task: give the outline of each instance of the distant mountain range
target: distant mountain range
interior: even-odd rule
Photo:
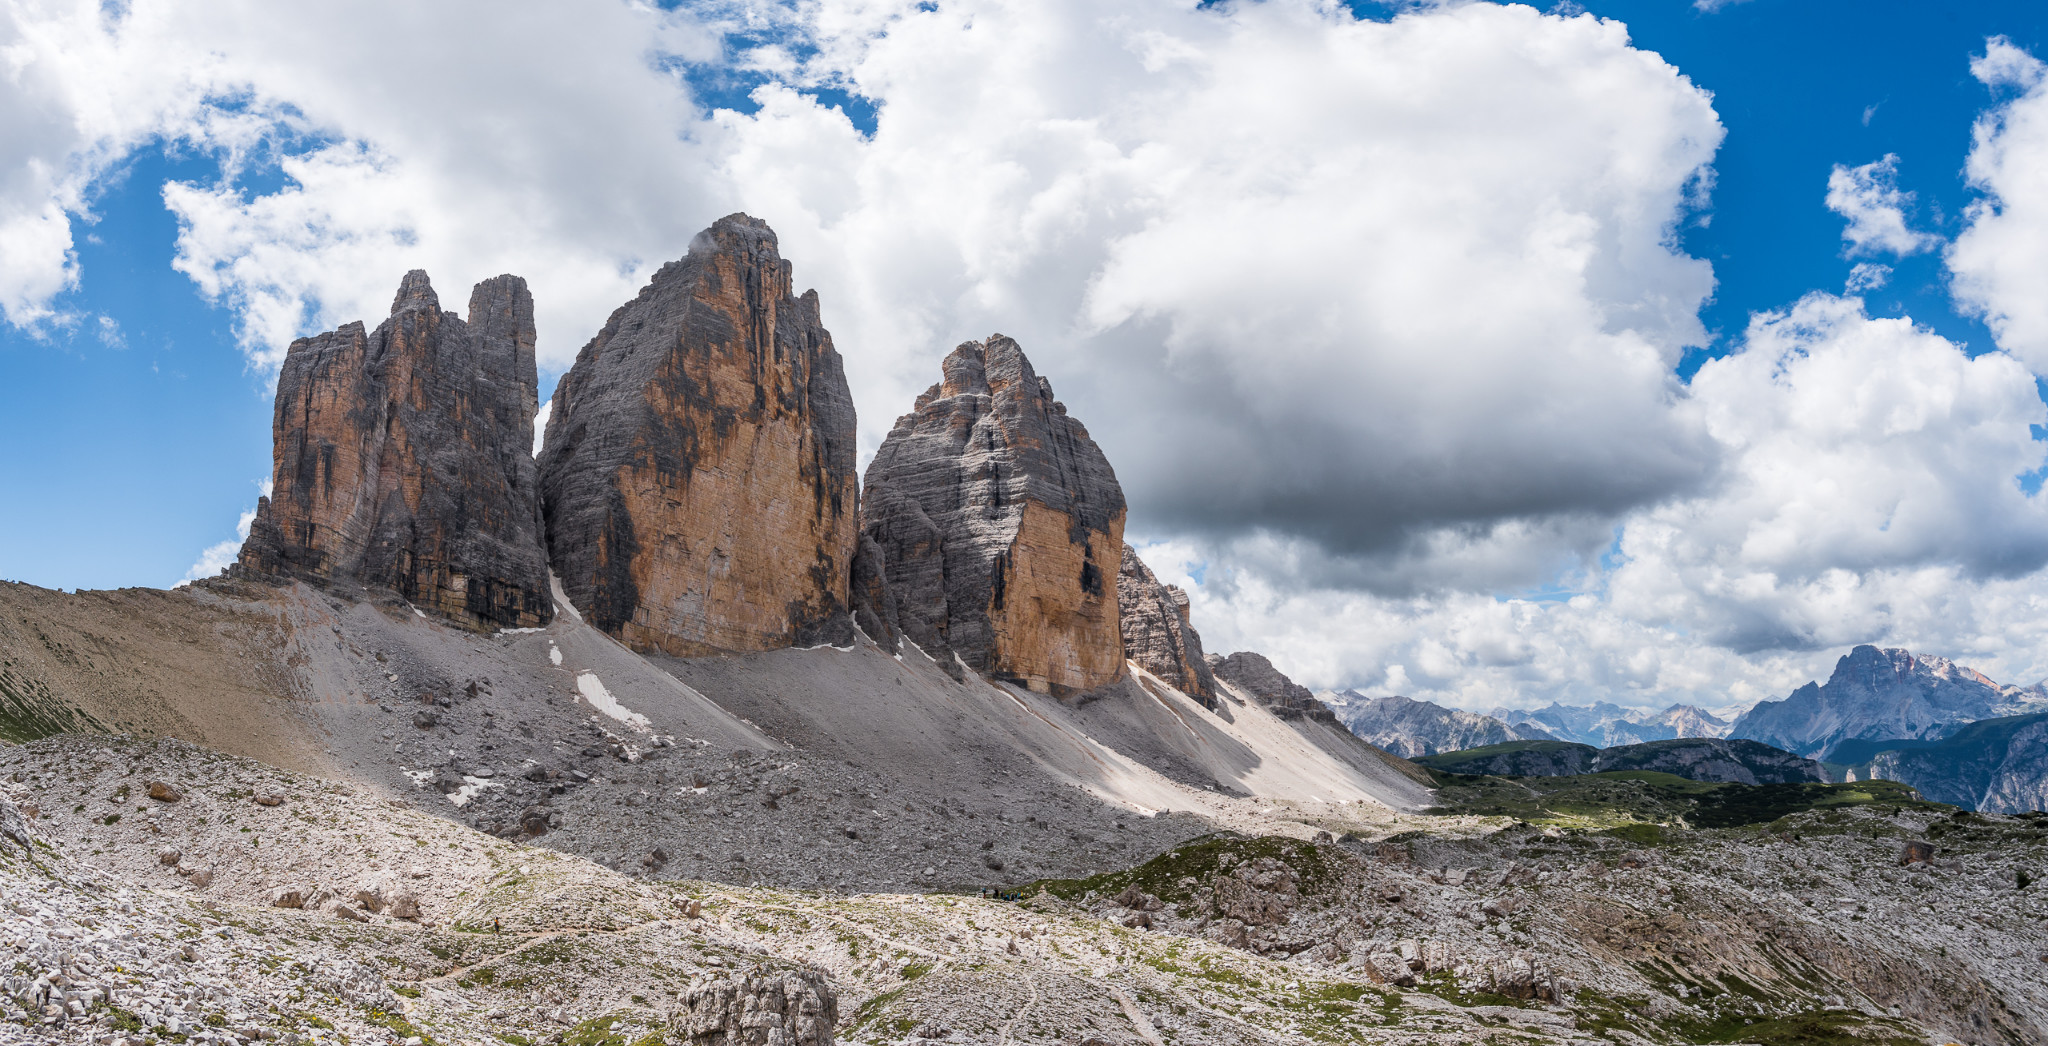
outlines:
[[[1592,771],[1534,768],[1539,764],[1594,766],[1594,752],[1681,738],[1747,739],[1824,764],[1833,780],[1887,779],[1911,785],[1932,800],[1996,813],[2048,809],[2048,682],[2024,687],[2000,683],[1945,658],[1863,644],[1841,657],[1827,683],[1808,682],[1782,700],[1760,702],[1731,723],[1692,705],[1673,705],[1660,711],[1630,709],[1606,701],[1579,707],[1555,702],[1535,710],[1501,706],[1486,715],[1399,696],[1369,698],[1349,690],[1320,695],[1347,727],[1370,743],[1413,760],[1485,749],[1490,773],[1540,774]],[[1517,742],[1569,742],[1569,746]]]
[[[1533,711],[1499,707],[1490,714],[1496,719],[1534,724],[1556,739],[1604,748],[1680,738],[1727,736],[1731,724],[1693,705],[1675,704],[1660,711],[1624,708],[1606,701],[1588,706],[1571,706],[1556,702]]]
[[[1348,690],[1320,695],[1321,700],[1334,711],[1339,721],[1361,738],[1393,754],[1411,758],[1523,740],[1554,740],[1550,733],[1531,722],[1507,723],[1496,717],[1398,696],[1368,698]]]
[[[1723,737],[1729,732],[1728,722],[1692,705],[1674,705],[1660,711],[1625,708],[1609,703],[1575,707],[1558,703],[1534,710],[1499,708],[1488,714],[1450,708],[1401,696],[1369,698],[1347,689],[1319,695],[1343,723],[1362,738],[1397,755],[1413,758],[1517,741],[1562,741],[1602,748],[1690,737]]]
[[[1976,721],[2048,711],[2048,691],[2041,683],[2026,688],[2000,684],[1973,670],[1943,658],[1863,645],[1841,658],[1827,684],[1807,683],[1783,700],[1761,702],[1737,720],[1728,736],[1756,739],[1799,754],[1841,764],[1835,751],[1849,742],[1937,741]],[[1855,746],[1856,753],[1868,753],[1869,747]]]

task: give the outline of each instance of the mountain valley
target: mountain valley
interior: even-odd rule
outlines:
[[[1963,796],[1886,780],[1824,783],[1818,762],[1743,740],[1685,738],[1728,725],[1697,709],[1549,708],[1490,717],[1397,698],[1318,697],[1257,651],[1205,652],[1189,604],[1124,542],[1127,504],[1109,460],[1008,336],[963,342],[858,474],[851,395],[816,292],[802,293],[767,224],[734,214],[705,231],[593,337],[556,391],[536,458],[532,296],[516,276],[479,283],[463,316],[443,311],[424,272],[404,276],[387,319],[295,342],[278,383],[273,484],[234,568],[177,590],[0,591],[0,936],[16,957],[0,984],[0,1036],[101,1045],[796,1046],[962,1043],[1997,1043],[2048,1042],[2048,902],[2033,881],[2048,860],[2048,822],[1942,804],[2015,787],[1991,782],[2039,744],[2032,719],[1951,730],[1943,757],[1990,766]],[[1823,758],[1890,726],[1819,725],[1761,705],[1737,723]],[[1949,715],[2029,707],[2034,697],[1914,660]],[[1840,707],[1839,693],[1889,693],[1860,647],[1851,672],[1786,702]],[[1935,747],[1867,751],[1871,776],[1908,775]]]

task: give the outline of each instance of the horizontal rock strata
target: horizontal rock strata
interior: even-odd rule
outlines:
[[[551,560],[569,598],[593,623],[639,650],[691,656],[718,651],[754,651],[849,637],[848,586],[858,522],[854,410],[840,360],[821,321],[817,294],[792,295],[791,271],[766,223],[736,213],[699,235],[684,259],[665,265],[635,299],[616,310],[558,386],[540,460]]]
[[[291,344],[279,375],[274,420],[274,493],[262,500],[237,564],[241,572],[393,591],[423,611],[474,627],[534,627],[552,618],[531,435],[537,406],[532,299],[522,278],[506,274],[478,284],[472,292],[467,319],[442,310],[425,272],[406,274],[387,320],[370,332],[359,322]]]
[[[1009,337],[996,335],[957,347],[943,363],[944,380],[920,395],[912,412],[899,418],[869,467],[864,498],[863,531],[882,551],[885,607],[868,611],[888,618],[930,656],[991,676],[1060,695],[1092,689],[1122,677],[1124,663],[1114,571],[1121,554],[1126,502],[1105,456]]]

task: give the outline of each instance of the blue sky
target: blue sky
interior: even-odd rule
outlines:
[[[1036,13],[991,0],[906,7],[884,31],[810,24],[772,5],[678,5],[653,22],[619,4],[587,7],[591,48],[605,33],[645,33],[646,68],[572,80],[537,80],[520,113],[465,114],[463,87],[425,83],[420,113],[393,115],[389,100],[347,77],[282,74],[252,57],[242,77],[199,87],[149,83],[148,48],[135,25],[174,0],[138,4],[125,27],[107,24],[83,3],[72,29],[90,42],[51,62],[53,82],[130,79],[166,105],[162,119],[95,117],[118,129],[66,162],[89,166],[69,210],[76,283],[47,301],[50,317],[0,325],[0,487],[14,511],[0,514],[0,577],[65,589],[177,583],[207,547],[231,538],[270,468],[270,364],[281,336],[261,304],[278,296],[305,303],[299,331],[377,315],[335,314],[345,307],[368,313],[414,258],[390,243],[418,243],[446,298],[504,268],[526,272],[542,305],[542,397],[598,322],[663,256],[675,256],[689,229],[742,205],[774,222],[801,281],[829,290],[825,317],[839,335],[869,440],[929,377],[927,367],[952,342],[994,323],[1026,339],[1042,370],[1089,421],[1122,473],[1134,503],[1133,534],[1179,571],[1230,641],[1263,642],[1317,683],[1401,684],[1424,691],[1431,628],[1470,630],[1442,624],[1462,598],[1537,594],[1562,605],[1584,592],[1609,615],[1694,651],[1670,655],[1644,675],[1594,650],[1637,640],[1566,638],[1565,616],[1509,628],[1523,639],[1473,641],[1445,656],[1473,672],[1558,658],[1548,683],[1625,699],[1630,688],[1671,692],[1706,685],[1716,665],[1770,687],[1827,658],[1831,644],[1852,635],[1908,642],[1926,634],[1842,611],[1829,621],[1794,622],[1782,608],[1701,611],[1726,597],[1696,587],[1638,613],[1606,593],[1622,562],[1649,561],[1627,538],[1664,525],[1641,514],[1729,475],[1727,450],[1702,451],[1695,465],[1683,459],[1702,436],[1649,407],[1558,444],[1560,478],[1493,498],[1485,456],[1430,459],[1418,452],[1389,469],[1407,476],[1462,475],[1471,483],[1415,494],[1415,507],[1355,462],[1298,465],[1303,489],[1332,494],[1328,520],[1278,487],[1230,507],[1206,503],[1198,482],[1157,481],[1171,450],[1145,441],[1140,422],[1116,418],[1146,374],[1189,364],[1231,326],[1170,289],[1126,280],[1115,296],[1119,266],[1149,247],[1122,213],[1105,204],[1103,245],[1058,245],[1016,262],[1004,277],[976,277],[949,303],[932,282],[985,263],[972,245],[919,254],[916,207],[956,205],[968,217],[1007,207],[1001,178],[978,184],[971,176],[900,188],[913,210],[889,213],[875,186],[958,159],[928,143],[901,144],[949,118],[999,126],[1017,116],[1018,97],[1041,102],[1068,127],[1093,101],[1059,94],[1061,82],[1139,75],[1112,69],[1118,54],[1090,51],[1089,32],[1062,33],[1093,16],[1086,5],[1049,5]],[[1993,330],[1957,306],[1939,247],[1903,256],[1845,251],[1844,220],[1823,199],[1836,166],[1858,167],[1895,154],[1897,188],[1913,195],[1904,211],[1910,229],[1949,241],[1966,231],[1968,207],[1985,197],[1964,182],[1973,124],[2025,86],[1990,86],[1972,73],[1990,38],[2003,37],[2022,52],[2044,55],[2046,13],[2036,4],[1751,0],[1706,11],[1676,0],[1600,0],[1559,6],[1543,21],[1477,17],[1461,6],[1359,4],[1360,14],[1437,26],[1435,39],[1470,41],[1482,53],[1488,33],[1584,48],[1585,62],[1605,61],[1615,50],[1563,24],[1576,9],[1626,24],[1633,47],[1658,54],[1711,97],[1712,114],[1726,130],[1710,154],[1711,190],[1704,210],[1681,210],[1676,239],[1619,296],[1678,301],[1681,329],[1694,312],[1708,334],[1666,367],[1689,382],[1707,361],[1737,352],[1753,313],[1788,309],[1811,292],[1840,294],[1858,261],[1891,270],[1885,285],[1864,292],[1869,318],[1907,317],[1973,357],[1999,348]],[[489,185],[490,163],[547,166],[548,155],[596,148],[625,174],[595,176],[590,199],[538,205],[530,218],[537,230],[497,254],[482,226],[523,224],[460,217],[393,217],[391,230],[376,225],[378,177],[399,186]],[[1128,17],[1182,34],[1193,52],[1266,61],[1275,50],[1345,37],[1336,23],[1245,17],[1249,4],[1176,14],[1172,4],[1132,3]],[[1668,112],[1614,98],[1617,152],[1665,135],[1637,159],[1688,155],[1682,138],[1706,127],[1671,91]],[[951,85],[953,53],[976,46],[966,20],[946,22],[964,7],[985,23],[1005,25],[1025,62]],[[1977,569],[1947,549],[1980,539],[1952,525],[1918,543],[1906,559],[1808,564],[1815,578],[1831,571]],[[337,32],[309,13],[305,25],[245,26],[224,12],[216,29],[160,46],[277,47],[261,34]],[[1246,425],[1216,450],[1268,447],[1257,474],[1276,461],[1272,448],[1327,441],[1308,423],[1299,434],[1270,431],[1312,408],[1285,408]],[[484,182],[462,183],[467,123],[500,121],[496,145],[528,135],[543,149],[478,161]],[[15,88],[12,109],[55,127],[75,121],[62,105],[78,103],[79,90]],[[1347,38],[1330,83],[1344,83],[1346,61],[1401,61],[1395,35]],[[1616,211],[1669,205],[1677,174],[1614,190]],[[1131,113],[1107,111],[1097,121],[1128,157],[1143,157],[1146,134]],[[1190,380],[1170,395],[1161,391],[1161,418],[1189,412],[1189,400],[1248,379]],[[1057,198],[1060,139],[1033,139],[1042,199]],[[1616,400],[1658,399],[1653,376],[1603,372]],[[1712,264],[1712,296],[1687,310],[1687,256]],[[1237,96],[1204,95],[1199,111],[1234,112],[1261,99],[1258,79]],[[2006,649],[1982,633],[1938,639],[1998,664]],[[1258,409],[1248,385],[1204,409]],[[2020,460],[2006,482],[2038,486],[2038,471]],[[1575,75],[1570,62],[1502,77]],[[1350,639],[1375,622],[1406,639]],[[1261,131],[1207,114],[1222,136]],[[1569,192],[1602,192],[1604,174],[1586,174]],[[1441,442],[1469,441],[1479,422],[1462,421]],[[1156,128],[1162,143],[1187,152],[1170,121]],[[1292,602],[1291,589],[1317,589],[1317,609]],[[1497,415],[1488,396],[1475,397],[1471,419]],[[592,145],[575,139],[589,125],[613,138]],[[177,214],[166,203],[166,185],[185,186]],[[272,287],[263,266],[317,272],[277,276]],[[386,238],[383,248],[351,255],[352,246]],[[1656,346],[1672,338],[1665,327],[1642,336]],[[737,118],[707,116],[705,106],[730,107]],[[1504,143],[1500,167],[1524,162]],[[465,74],[460,54],[450,61],[450,81]],[[50,165],[59,152],[15,157]],[[1744,645],[1780,650],[1759,661]],[[1431,144],[1402,154],[1427,161]],[[2015,673],[2042,666],[2012,657]],[[1235,12],[1239,29],[1215,32]],[[1528,352],[1551,351],[1532,334]]]

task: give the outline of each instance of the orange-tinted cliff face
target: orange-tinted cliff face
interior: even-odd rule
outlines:
[[[296,577],[324,585],[392,591],[427,613],[477,628],[538,626],[552,614],[539,518],[538,477],[530,452],[537,403],[532,299],[520,277],[501,276],[476,285],[466,318],[443,311],[424,271],[405,276],[389,318],[371,332],[358,323],[292,344],[279,375],[274,421],[274,490],[260,505],[236,566],[247,574]]]
[[[969,669],[1057,694],[1085,691],[1113,681],[1124,673],[1116,580],[1122,549],[1125,502],[1110,465],[1079,422],[1069,416],[1013,340],[996,334],[984,342],[962,344],[944,361],[944,380],[920,396],[913,412],[900,418],[868,469],[863,509],[863,532],[880,555],[883,605],[874,612],[944,664],[956,654]]]
[[[699,235],[685,258],[663,267],[637,298],[617,310],[556,389],[541,462],[551,558],[568,597],[590,621],[637,649],[687,656],[717,651],[754,651],[849,637],[848,585],[857,532],[854,411],[838,356],[821,321],[816,292],[793,296],[790,270],[765,222],[733,214]]]

